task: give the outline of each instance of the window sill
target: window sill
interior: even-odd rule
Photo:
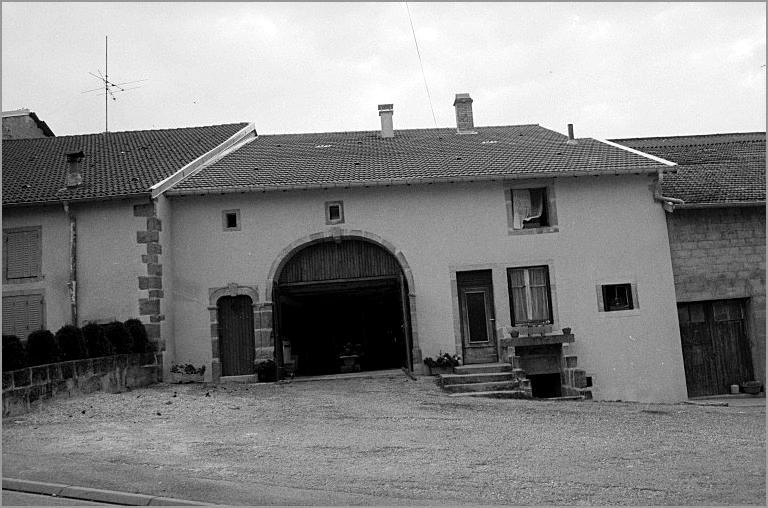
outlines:
[[[517,230],[512,228],[508,228],[508,234],[513,236],[522,235],[538,234],[549,233],[554,233],[559,232],[559,226],[550,226],[548,227],[534,228]]]
[[[640,316],[640,309],[636,308],[632,309],[617,311],[599,311],[599,315],[607,317],[614,317],[618,318],[623,317]]]

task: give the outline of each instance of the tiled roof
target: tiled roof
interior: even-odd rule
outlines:
[[[619,139],[614,142],[678,163],[676,174],[664,176],[663,195],[682,199],[689,205],[706,204],[722,204],[765,201],[766,173],[766,132],[715,134],[709,135]]]
[[[3,205],[9,205],[68,200],[99,199],[144,194],[154,184],[166,178],[186,165],[219,145],[249,124],[246,123],[231,124],[188,128],[119,132],[31,139],[5,140],[2,144],[2,193]],[[72,189],[65,188],[67,165],[66,154],[84,151],[82,163],[82,185]]]
[[[396,130],[394,138],[382,139],[378,131],[269,135],[263,135],[176,185],[170,190],[171,194],[244,190],[266,190],[391,183],[417,183],[478,178],[500,178],[556,176],[589,172],[595,173],[644,172],[666,167],[660,162],[593,139],[579,139],[577,144],[567,144],[568,137],[535,124],[497,127],[476,127],[477,134],[457,134],[454,128]]]

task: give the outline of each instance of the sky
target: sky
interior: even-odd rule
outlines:
[[[394,103],[394,129],[455,127],[454,98],[456,93],[470,93],[476,126],[538,124],[562,133],[573,123],[576,137],[617,138],[760,131],[766,130],[766,5],[762,2],[519,3],[513,2],[420,3],[388,2],[321,3],[251,2],[223,3],[2,2],[2,111],[29,108],[59,136],[105,131],[105,99],[99,92],[81,93],[103,85],[93,74],[106,73],[113,83],[134,82],[108,102],[108,128],[111,132],[253,122],[259,134],[379,130],[378,104]],[[108,41],[108,69],[105,65],[105,37]]]

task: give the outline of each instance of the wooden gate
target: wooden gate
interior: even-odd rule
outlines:
[[[255,347],[253,305],[250,296],[241,295],[239,296],[224,296],[217,301],[218,312],[219,344],[222,376],[250,375],[255,372]]]
[[[699,302],[678,303],[678,311],[688,394],[690,397],[729,393],[729,386],[753,379],[752,359],[744,319],[744,300],[719,300]]]

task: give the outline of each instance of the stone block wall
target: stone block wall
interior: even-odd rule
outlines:
[[[669,240],[677,302],[744,298],[748,299],[747,312],[747,323],[755,376],[765,384],[765,358],[766,302],[765,298],[766,226],[766,212],[764,206],[694,209],[677,209],[671,214],[667,214]]]
[[[158,351],[165,351],[165,344],[161,332],[161,322],[165,320],[165,316],[162,312],[161,306],[164,296],[163,284],[162,245],[160,241],[160,233],[162,229],[162,222],[157,216],[157,211],[155,202],[134,205],[133,212],[135,217],[146,218],[146,229],[137,231],[136,236],[137,243],[145,245],[146,253],[141,255],[141,263],[146,266],[146,275],[138,276],[138,287],[139,291],[138,310],[147,331],[148,336],[155,345]]]
[[[3,417],[19,415],[28,412],[33,406],[41,404],[46,400],[94,392],[99,390],[114,393],[124,391],[129,387],[135,388],[149,385],[159,381],[161,370],[153,353],[121,355],[63,362],[26,368],[2,373]]]

